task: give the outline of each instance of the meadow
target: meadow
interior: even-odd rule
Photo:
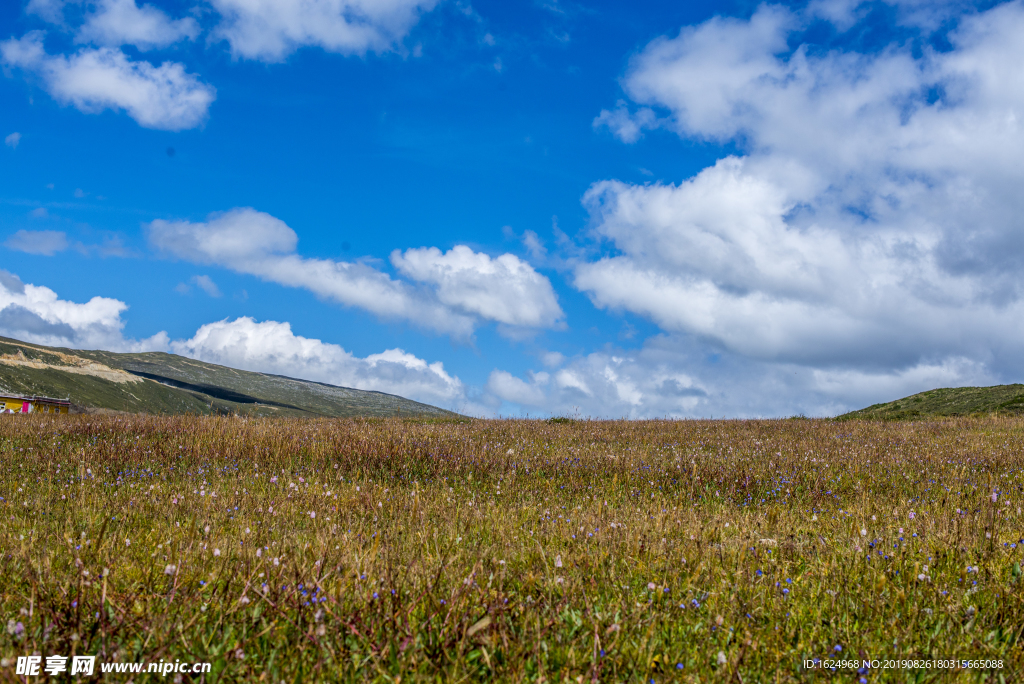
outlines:
[[[716,421],[528,421],[294,420],[182,417],[13,416],[0,421],[0,677],[14,682],[17,656],[89,654],[101,661],[209,661],[213,669],[195,682],[401,681],[672,682],[1024,682],[1024,585],[1021,580],[1024,419],[994,417],[912,422],[806,420]],[[134,681],[192,681],[191,675],[143,675]],[[93,678],[126,682],[128,675],[105,674]]]

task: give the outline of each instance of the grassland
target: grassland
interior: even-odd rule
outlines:
[[[974,415],[1006,415],[1019,416],[1024,415],[1024,385],[1019,384],[984,387],[941,388],[920,393],[890,402],[874,405],[842,415],[838,419],[901,420],[919,420],[925,418],[969,416]]]
[[[29,416],[0,421],[0,617],[0,677],[14,680],[14,656],[93,653],[100,661],[209,660],[214,668],[204,681],[280,681],[869,682],[1022,682],[1024,610],[1021,574],[1024,419],[998,418],[916,422],[754,421],[610,422],[319,420],[159,417]],[[803,660],[838,656],[866,659],[974,659],[1003,661],[999,669],[826,671],[803,668]]]

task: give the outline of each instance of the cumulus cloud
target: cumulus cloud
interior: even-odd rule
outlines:
[[[281,220],[250,208],[239,208],[228,212],[211,214],[206,222],[154,220],[148,228],[150,242],[163,253],[195,263],[215,264],[286,286],[308,289],[318,295],[345,305],[358,307],[387,318],[405,319],[434,330],[466,336],[473,330],[471,317],[452,311],[424,293],[364,263],[303,258],[294,252],[298,241],[296,233]]]
[[[556,357],[545,361],[555,361],[558,366],[545,371],[529,372],[525,380],[497,369],[491,373],[486,386],[488,393],[524,412],[587,416],[606,418],[676,417],[700,415],[700,408],[706,409],[707,389],[689,373],[680,370],[690,360],[677,353],[665,353],[652,347],[639,352],[601,351],[566,359]]]
[[[54,291],[46,287],[23,283],[17,276],[0,270],[0,335],[45,345],[81,348],[100,348],[115,351],[137,351],[166,350],[169,338],[162,332],[143,340],[125,338],[122,333],[124,325],[121,315],[128,308],[125,303],[115,299],[96,296],[83,303],[60,299]]]
[[[35,77],[55,100],[91,114],[108,109],[125,111],[143,127],[177,131],[201,126],[216,95],[216,89],[185,70],[184,64],[168,61],[159,66],[129,58],[120,48],[129,44],[142,51],[169,47],[179,42],[198,38],[203,28],[195,17],[172,18],[152,4],[137,4],[137,0],[30,0],[25,9],[65,33],[73,34],[75,43],[94,45],[69,55],[47,55],[43,45],[43,32],[35,31],[0,43],[0,65],[6,69],[17,68]],[[423,15],[438,5],[436,0],[211,0],[212,10],[220,16],[208,37],[211,42],[226,41],[234,57],[280,63],[300,47],[311,46],[351,56],[396,49]]]
[[[4,140],[5,144],[13,149],[16,149],[19,143],[22,136],[19,132],[15,132],[6,136]]]
[[[802,415],[827,417],[941,386],[990,385],[999,381],[980,361],[959,357],[924,362],[900,369],[814,368],[806,365],[763,361],[728,352],[719,352],[691,336],[662,334],[648,339],[640,350],[609,349],[561,359],[543,371],[529,371],[522,378],[499,369],[492,372],[485,388],[488,397],[499,402],[501,414],[577,415],[598,418],[748,418]]]
[[[910,43],[894,43],[870,54],[796,44],[810,16],[775,6],[761,6],[749,20],[716,18],[651,43],[635,57],[622,85],[635,104],[657,113],[657,124],[686,138],[738,145],[744,154],[726,157],[680,184],[631,185],[611,180],[595,184],[585,196],[596,236],[614,247],[611,256],[577,265],[574,283],[599,306],[639,313],[673,334],[685,334],[748,360],[795,364],[853,382],[851,373],[868,378],[954,378],[940,369],[956,368],[960,378],[1008,377],[1022,369],[1024,235],[1021,231],[1024,132],[1017,123],[1024,115],[1024,77],[1014,65],[1024,60],[1024,4],[1013,2],[963,17],[947,37],[952,49],[914,51]],[[646,113],[631,122],[638,130],[652,125]]]
[[[398,348],[359,358],[337,345],[295,335],[288,323],[271,321],[258,322],[248,316],[231,321],[225,320],[203,325],[191,339],[172,342],[171,347],[175,353],[205,361],[242,369],[277,374],[358,389],[380,391],[446,407],[458,407],[464,399],[464,387],[459,379],[448,374],[440,362],[429,363]]]
[[[337,345],[294,334],[287,322],[259,321],[247,317],[210,323],[200,327],[192,338],[172,341],[162,332],[143,340],[125,338],[122,332],[125,324],[122,315],[128,308],[125,303],[113,298],[95,297],[84,303],[63,300],[51,289],[22,282],[16,275],[0,269],[0,335],[45,345],[108,350],[122,352],[169,351],[196,359],[242,369],[282,375],[351,388],[384,392],[463,411],[472,406],[466,399],[466,388],[458,378],[446,372],[441,362],[428,362],[397,347],[359,358]]]
[[[215,264],[289,287],[300,287],[344,305],[361,308],[383,317],[410,321],[422,327],[463,337],[471,333],[478,318],[520,326],[552,324],[560,313],[549,282],[511,254],[492,259],[461,246],[443,255],[437,250],[412,250],[392,255],[393,262],[424,286],[397,280],[367,263],[305,258],[295,253],[299,236],[281,220],[250,208],[238,208],[228,212],[211,214],[205,222],[155,220],[148,227],[150,243],[165,254],[196,263]],[[532,313],[497,292],[503,283],[513,294],[531,298],[526,303],[538,309]]]
[[[212,4],[222,18],[214,33],[215,37],[227,41],[234,56],[271,62],[281,62],[290,54],[303,46],[316,46],[332,52],[360,55],[390,50],[406,36],[422,15],[437,5],[437,0],[311,0],[299,3],[288,0],[212,0]]]
[[[473,252],[468,246],[460,245],[444,253],[435,247],[394,251],[391,256],[392,264],[403,274],[409,278],[435,286],[439,300],[445,305],[512,326],[535,327],[552,327],[561,320],[563,314],[549,280],[534,270],[530,265],[511,254],[505,254],[493,259],[486,254]]]
[[[69,245],[66,235],[63,231],[37,231],[19,230],[9,237],[4,244],[8,249],[38,255],[51,256],[66,249]],[[42,215],[33,214],[33,216],[46,217],[45,209]]]
[[[0,42],[0,59],[5,67],[19,68],[38,77],[46,91],[59,102],[72,105],[85,113],[96,113],[107,109],[124,110],[143,127],[168,130],[183,130],[199,126],[205,119],[217,92],[212,86],[201,82],[197,76],[187,73],[182,64],[168,61],[158,66],[145,62],[132,61],[119,48],[84,48],[69,56],[47,54],[43,45],[43,33],[36,31],[17,39]]]
[[[148,4],[139,7],[134,0],[98,0],[93,11],[88,13],[75,38],[76,42],[89,43],[110,47],[119,47],[123,45],[133,45],[142,50],[166,47],[182,40],[193,40],[199,35],[199,23],[191,17],[173,20],[160,10]]]

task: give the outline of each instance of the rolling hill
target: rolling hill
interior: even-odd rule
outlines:
[[[160,352],[120,353],[52,348],[0,337],[0,389],[14,393],[70,398],[74,409],[81,411],[108,411],[163,414],[236,414],[260,416],[315,417],[397,416],[410,417],[459,417],[453,412],[386,393],[353,389],[275,375],[239,370]]]
[[[879,404],[838,416],[838,419],[904,420],[947,416],[961,416],[981,414],[1024,415],[1024,384],[1013,384],[988,387],[968,387],[935,389],[890,402]]]

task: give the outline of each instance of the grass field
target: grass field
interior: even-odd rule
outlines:
[[[1024,418],[979,418],[907,423],[815,420],[639,422],[308,420],[170,417],[28,417],[0,420],[0,539],[1,677],[14,681],[16,656],[89,654],[101,661],[210,661],[204,681],[442,681],[869,682],[1024,681],[1024,585],[1021,580]],[[922,668],[854,671],[865,660],[1001,660],[1002,667],[956,671]],[[836,672],[803,667],[808,658],[861,660]],[[173,681],[176,676],[141,675],[134,681]]]

